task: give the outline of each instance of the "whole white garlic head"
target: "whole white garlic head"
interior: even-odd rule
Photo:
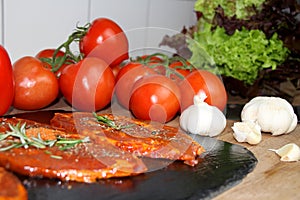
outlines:
[[[194,96],[194,104],[185,109],[182,113],[179,120],[181,128],[189,133],[213,137],[218,135],[225,129],[226,125],[226,118],[224,114],[217,107],[209,105],[205,101],[206,95],[202,93]]]
[[[282,98],[278,97],[273,97],[259,96],[254,98],[247,103],[245,105],[242,110],[241,115],[241,121],[251,121],[257,123],[261,128],[261,132],[269,132],[273,135],[279,135],[289,133],[293,131],[296,128],[298,119],[296,114],[294,112],[293,108],[289,102]]]
[[[258,144],[262,140],[261,129],[259,125],[255,123],[250,121],[245,121],[247,122],[235,122],[232,128],[234,132],[233,133],[234,138],[239,142],[246,142],[252,145]]]
[[[299,161],[300,159],[300,150],[299,146],[294,143],[290,143],[288,144],[287,144],[278,149],[268,149],[272,151],[273,151],[281,157],[281,159],[279,160],[288,162]]]

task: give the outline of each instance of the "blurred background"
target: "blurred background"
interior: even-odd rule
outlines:
[[[181,31],[184,26],[188,27],[196,23],[196,17],[194,11],[193,12],[195,0],[1,0],[0,9],[1,13],[0,18],[0,31],[1,35],[0,42],[7,50],[13,62],[23,56],[34,55],[39,51],[45,48],[55,48],[65,41],[68,37],[78,25],[82,26],[96,18],[101,17],[107,17],[117,22],[125,32],[133,36],[129,36],[130,48],[137,48],[142,45],[157,47],[165,34],[172,34]],[[141,30],[146,27],[151,27],[156,30],[158,29],[162,30],[154,33],[149,33],[149,31]]]

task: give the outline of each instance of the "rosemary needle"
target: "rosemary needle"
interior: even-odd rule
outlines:
[[[26,123],[23,123],[21,126],[19,122],[17,125],[14,125],[8,124],[10,130],[3,134],[0,134],[0,141],[4,141],[5,140],[12,144],[7,146],[0,148],[0,151],[6,151],[15,148],[24,147],[26,150],[30,146],[38,148],[43,149],[47,147],[52,147],[55,145],[59,146],[60,151],[61,150],[66,150],[71,148],[80,143],[89,142],[89,137],[88,137],[81,139],[75,139],[63,138],[57,137],[56,139],[52,140],[43,140],[39,134],[38,133],[38,137],[28,137],[26,134]],[[8,138],[12,137],[12,139],[8,139]]]
[[[93,112],[94,117],[96,118],[98,122],[101,122],[106,125],[114,129],[119,130],[131,127],[132,126],[134,125],[120,126],[116,125],[114,121],[104,116],[99,115],[98,116],[96,112]]]
[[[50,155],[51,158],[58,159],[63,159],[63,157],[62,156],[54,155]]]

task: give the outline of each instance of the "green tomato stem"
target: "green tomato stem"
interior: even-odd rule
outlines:
[[[71,51],[70,46],[73,42],[80,42],[80,41],[86,34],[91,24],[89,23],[82,27],[77,26],[74,32],[68,37],[67,41],[66,41],[59,46],[54,52],[53,54],[51,63],[50,63],[52,67],[52,72],[54,72],[58,71],[61,67],[61,66],[67,62],[72,63],[76,63],[83,59],[84,55],[80,54],[77,56]],[[64,49],[64,56],[60,57],[57,57],[58,52]]]

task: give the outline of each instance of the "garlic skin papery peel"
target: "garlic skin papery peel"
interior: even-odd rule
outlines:
[[[300,159],[300,150],[299,146],[298,146],[294,143],[291,143],[287,144],[278,149],[268,149],[272,151],[273,151],[278,155],[281,157],[280,161],[290,162],[299,161]]]
[[[246,142],[252,145],[254,145],[260,143],[262,139],[261,129],[259,125],[255,123],[250,121],[245,121],[247,122],[235,122],[232,128],[234,132],[233,135],[235,139],[239,142]]]
[[[183,130],[193,134],[196,134],[204,136],[208,136],[213,137],[218,135],[225,129],[226,125],[226,118],[224,114],[216,107],[210,105],[203,101],[207,98],[205,93],[201,92],[194,96],[194,104],[185,109],[182,113],[179,120],[180,126]]]
[[[258,96],[254,98],[247,103],[245,105],[242,110],[241,115],[241,121],[251,121],[257,123],[261,128],[261,132],[269,132],[273,135],[277,135],[286,134],[292,132],[296,128],[297,124],[297,116],[294,112],[292,105],[286,100],[279,97]]]

